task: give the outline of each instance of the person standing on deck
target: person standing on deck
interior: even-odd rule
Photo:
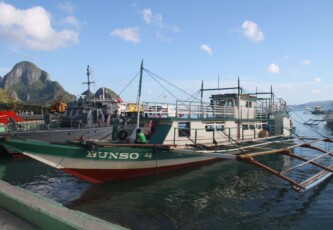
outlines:
[[[103,116],[100,110],[98,113],[98,123],[99,127],[103,126]]]
[[[144,134],[144,133],[141,132],[141,129],[137,129],[136,140],[135,138],[135,143],[140,144],[146,144],[146,138]]]
[[[110,122],[110,117],[108,112],[107,109],[104,113],[104,124],[105,126],[109,126]]]

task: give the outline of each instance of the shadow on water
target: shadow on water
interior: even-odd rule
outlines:
[[[231,161],[223,161],[194,169],[162,174],[155,176],[90,186],[80,198],[67,205],[68,207],[94,215],[111,222],[133,229],[158,229],[162,227],[166,229],[223,229],[227,228],[248,229],[263,229],[272,228],[287,229],[301,227],[306,230],[310,227],[317,227],[318,223],[311,221],[320,217],[316,203],[321,194],[326,191],[332,180],[327,181],[319,186],[305,193],[298,193],[291,189],[290,185],[280,179],[250,165]],[[283,157],[270,156],[263,160],[269,162],[272,167],[283,167]],[[321,219],[321,223],[327,226],[328,219]],[[308,219],[304,217],[311,213],[316,213]]]
[[[249,165],[228,161],[224,161],[192,170],[163,174],[158,177],[148,177],[120,182],[113,182],[100,185],[95,185],[88,189],[79,199],[72,202],[68,207],[98,216],[103,219],[134,229],[156,229],[162,227],[168,229],[192,229],[251,228],[283,227],[281,218],[290,218],[286,226],[293,227],[298,220],[297,216],[302,215],[302,210],[296,208],[304,206],[304,202],[308,202],[307,196],[295,192],[284,182],[279,179]]]
[[[331,193],[332,188],[330,179],[316,188],[305,193],[298,193],[290,189],[289,184],[265,172],[250,165],[231,161],[223,161],[195,168],[130,180],[94,185],[83,181],[35,161],[31,159],[17,160],[0,160],[0,175],[2,179],[8,182],[57,201],[72,209],[82,211],[114,223],[133,229],[192,229],[223,229],[227,228],[248,229],[263,229],[272,228],[287,229],[300,227],[310,230],[309,226],[316,228],[318,224],[315,220],[320,220],[320,224],[327,226],[330,218],[322,218],[324,212],[332,211],[330,205],[322,205],[327,199],[322,200],[323,194],[333,200]],[[273,167],[281,167],[282,157],[269,157],[262,160],[269,162]]]
[[[66,204],[71,201],[80,197],[85,190],[91,186],[91,184],[83,181],[67,174],[61,171],[48,166],[32,159],[27,158],[16,160],[10,158],[0,159],[0,179],[12,184],[56,201],[63,204]]]

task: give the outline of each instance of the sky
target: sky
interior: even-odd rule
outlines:
[[[88,64],[91,69],[92,92],[103,86],[117,92],[125,101],[136,102],[140,65],[143,59],[144,68],[152,74],[143,73],[142,101],[172,101],[176,99],[187,99],[185,95],[179,98],[170,88],[173,84],[191,96],[200,89],[202,80],[205,88],[236,86],[238,77],[243,88],[248,92],[269,91],[272,86],[275,95],[284,99],[288,104],[295,105],[314,101],[333,100],[333,13],[333,0],[208,0],[204,1],[182,0],[159,1],[155,0],[130,1],[124,0],[83,0],[63,1],[27,0],[0,0],[0,76],[6,75],[18,62],[29,61],[49,73],[51,80],[59,82],[65,90],[77,96],[88,88],[82,83],[87,81],[86,72]],[[156,83],[161,77],[164,81]]]

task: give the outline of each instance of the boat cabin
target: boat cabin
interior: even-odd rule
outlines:
[[[286,109],[286,105],[283,100],[270,98],[266,99],[260,98],[257,95],[249,94],[225,93],[227,94],[215,94],[211,95],[209,103],[188,101],[177,101],[176,104],[165,104],[162,106],[156,106],[156,104],[147,102],[143,103],[143,109],[140,120],[140,127],[148,137],[149,143],[160,144],[194,145],[198,144],[213,145],[217,143],[224,144],[235,141],[244,141],[278,135],[286,136],[290,135],[291,126],[290,117]]]
[[[255,117],[255,109],[257,104],[256,103],[257,98],[254,96],[247,94],[243,94],[239,95],[235,93],[233,94],[216,94],[211,96],[210,98],[210,102],[213,110],[216,114],[215,117],[217,118],[221,117],[226,118],[241,118],[254,119]]]

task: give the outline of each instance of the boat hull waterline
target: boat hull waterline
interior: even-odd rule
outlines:
[[[152,145],[144,146],[127,146],[101,147],[96,145],[88,146],[83,144],[65,145],[52,144],[48,142],[37,141],[33,140],[25,140],[13,139],[2,143],[5,147],[15,151],[19,151],[28,156],[41,162],[87,181],[94,183],[101,183],[109,181],[120,180],[152,175],[159,173],[172,171],[210,163],[221,159],[203,155],[196,153],[189,153],[183,154],[176,151],[170,151],[166,149]]]

